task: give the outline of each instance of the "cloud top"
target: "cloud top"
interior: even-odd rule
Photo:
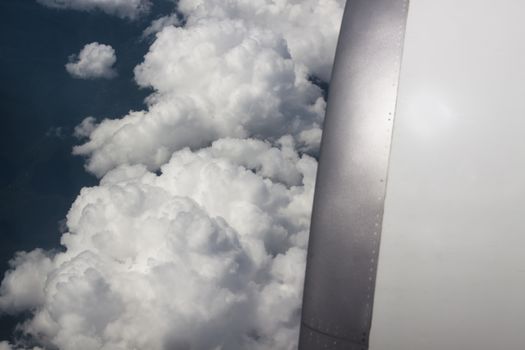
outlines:
[[[110,46],[94,42],[85,45],[79,53],[70,56],[69,61],[65,66],[68,73],[75,78],[84,79],[94,79],[101,78],[110,79],[116,76],[116,72],[113,67],[117,59],[115,54],[115,50]]]
[[[63,9],[68,9],[84,11],[88,11],[99,10],[110,15],[114,15],[122,18],[135,19],[141,15],[148,12],[151,6],[151,2],[148,0],[36,0],[41,4],[52,8]]]
[[[286,42],[290,51],[291,57],[295,62],[306,66],[309,73],[329,82],[337,38],[339,31],[345,0],[284,0],[280,1],[268,0],[179,0],[179,9],[188,16],[188,21],[191,25],[211,17],[223,19],[241,19],[246,26],[255,26],[268,29],[275,33],[280,33]]]
[[[140,86],[153,88],[156,92],[148,98],[149,110],[134,112],[120,119],[104,120],[90,134],[86,143],[75,148],[74,152],[88,157],[87,169],[99,176],[121,164],[144,164],[151,170],[157,169],[168,160],[173,152],[188,146],[196,148],[205,146],[222,137],[255,137],[275,141],[284,135],[292,134],[302,149],[317,149],[320,139],[308,139],[303,136],[313,130],[320,130],[325,104],[321,90],[308,80],[307,70],[292,60],[282,36],[265,29],[247,27],[242,21],[209,19],[191,27],[179,28],[171,26],[164,28],[157,36],[142,64],[135,68],[135,77]]]
[[[186,20],[182,28],[173,16],[162,19],[149,32],[159,30],[143,62],[135,68],[135,79],[140,86],[152,88],[155,92],[148,98],[148,110],[133,112],[119,119],[104,120],[95,127],[84,144],[75,148],[74,153],[87,157],[86,169],[100,177],[119,164],[144,164],[151,170],[157,169],[168,160],[173,152],[187,146],[194,148],[203,147],[222,137],[253,137],[274,141],[285,135],[292,135],[300,151],[316,154],[319,146],[325,103],[321,89],[313,83],[315,79],[329,81],[344,4],[344,0],[269,1],[265,0],[203,1],[181,0],[177,6]]]

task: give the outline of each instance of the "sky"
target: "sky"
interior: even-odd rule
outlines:
[[[0,177],[0,261],[4,275],[0,289],[0,349],[291,349],[296,348],[309,221],[326,95],[344,0],[273,1],[265,0],[204,1],[88,0],[8,0],[0,2],[0,110],[3,120],[0,159],[4,165]]]
[[[148,49],[149,42],[139,40],[143,27],[148,25],[148,19],[133,22],[117,20],[102,13],[51,10],[31,0],[7,0],[0,2],[0,86],[0,111],[2,119],[0,158],[3,165],[0,174],[0,265],[3,272],[7,269],[9,261],[16,251],[41,247],[46,249],[59,248],[60,224],[81,187],[96,184],[96,179],[84,171],[82,158],[71,156],[71,149],[77,141],[72,135],[74,127],[88,115],[99,117],[124,114],[131,109],[140,109],[149,91],[138,89],[133,81],[132,69]],[[91,81],[72,79],[63,67],[70,55],[79,51],[83,44],[96,40],[110,43],[122,53],[116,65],[120,73],[116,79]],[[157,3],[152,10],[151,19],[174,6],[170,2]],[[5,314],[0,320],[0,333],[3,340],[11,335]]]

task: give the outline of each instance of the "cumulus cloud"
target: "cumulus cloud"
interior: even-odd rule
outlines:
[[[68,9],[84,11],[88,11],[99,10],[111,15],[114,15],[123,18],[134,19],[143,14],[148,12],[151,6],[151,2],[148,0],[36,0],[41,4],[52,8],[63,9]]]
[[[109,79],[116,76],[116,71],[112,68],[117,59],[115,54],[115,50],[110,46],[94,42],[92,43],[86,44],[80,52],[69,57],[69,61],[65,66],[66,69],[73,77],[81,79],[89,79],[104,78]]]
[[[34,317],[23,325],[23,330],[42,342],[63,349],[292,349],[296,343],[306,244],[316,162],[306,155],[301,157],[294,151],[290,138],[284,138],[279,149],[261,141],[226,139],[215,142],[211,147],[195,152],[185,149],[175,153],[159,175],[150,172],[143,166],[125,166],[109,172],[97,187],[83,189],[67,216],[68,231],[61,239],[66,251],[50,257],[39,251],[19,255],[11,262],[13,269],[2,282],[0,304],[6,310],[33,309]]]
[[[345,0],[285,0],[281,1],[267,0],[235,0],[231,1],[215,0],[180,0],[179,7],[182,12],[188,15],[189,24],[195,24],[209,17],[225,19],[241,19],[247,27],[251,25],[263,28],[267,28],[276,33],[280,33],[286,41],[292,57],[295,62],[305,65],[310,73],[326,81],[330,79],[331,69],[342,16],[342,10],[345,4]]]
[[[143,63],[135,68],[136,79],[140,86],[154,88],[156,92],[148,98],[149,107],[147,111],[133,112],[121,119],[104,120],[90,135],[88,142],[75,148],[75,153],[89,157],[87,169],[99,176],[120,164],[146,164],[152,171],[167,161],[173,152],[187,146],[194,148],[202,147],[221,137],[255,137],[275,140],[286,134],[292,134],[305,149],[317,148],[319,140],[308,143],[302,142],[301,135],[311,130],[320,129],[325,105],[321,90],[308,80],[308,73],[305,67],[296,65],[290,57],[286,43],[282,37],[266,29],[246,27],[241,21],[211,19],[194,26],[181,28],[171,26],[163,29],[158,35]]]
[[[39,249],[37,249],[29,253],[24,252],[18,253],[16,257],[10,261],[10,266],[13,270],[7,272],[0,287],[0,307],[3,311],[14,313],[28,309],[31,309],[43,301],[43,288],[47,273],[51,265],[51,261],[47,254]]]
[[[62,235],[60,252],[35,251],[16,255],[0,287],[0,309],[11,314],[27,310],[31,316],[18,327],[25,336],[15,345],[0,343],[7,350],[40,346],[47,349],[69,349],[286,350],[296,349],[309,222],[317,163],[314,157],[319,145],[325,106],[322,90],[313,82],[329,78],[344,0],[242,0],[220,1],[180,0],[178,9],[185,18],[182,24],[174,14],[157,20],[144,33],[155,38],[143,62],[135,68],[135,79],[141,87],[153,88],[144,111],[133,111],[120,118],[99,121],[89,116],[74,131],[84,143],[74,148],[74,153],[86,157],[86,169],[100,177],[100,185],[82,190],[67,215],[67,232]]]
[[[88,157],[87,169],[98,176],[121,164],[144,164],[153,171],[169,159],[172,152],[187,146],[197,148],[223,137],[254,137],[273,140],[287,134],[293,135],[300,150],[314,154],[318,149],[325,106],[322,91],[309,78],[316,76],[328,79],[343,7],[342,1],[330,0],[312,0],[304,2],[284,1],[277,7],[266,1],[246,2],[238,0],[226,2],[196,2],[180,1],[179,6],[186,19],[185,27],[165,26],[158,34],[143,62],[135,70],[135,79],[140,86],[153,88],[155,92],[148,99],[149,108],[144,111],[133,112],[122,118],[103,120],[89,136],[86,143],[75,148],[74,153]]]
[[[159,32],[163,29],[168,26],[178,26],[182,24],[177,14],[172,14],[170,15],[161,17],[151,22],[151,23],[143,32],[143,38],[150,36]]]

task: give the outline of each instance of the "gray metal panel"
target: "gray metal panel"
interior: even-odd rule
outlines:
[[[405,26],[409,0],[348,0],[338,45],[324,130],[312,220],[303,303],[302,323],[299,350],[319,349],[367,349],[370,328],[377,259],[383,214],[386,180]]]

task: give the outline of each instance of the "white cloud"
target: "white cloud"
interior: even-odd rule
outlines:
[[[86,117],[80,124],[75,127],[73,135],[74,136],[79,139],[82,139],[89,136],[95,129],[97,127],[96,120],[94,117],[90,116],[91,117]]]
[[[36,0],[41,4],[49,7],[61,9],[70,9],[84,11],[88,11],[99,10],[111,15],[114,15],[123,18],[134,19],[143,14],[148,12],[151,6],[151,2],[148,0]]]
[[[179,7],[188,17],[188,21],[190,25],[197,23],[202,20],[210,17],[217,18],[241,19],[246,26],[255,26],[268,29],[276,33],[281,33],[287,44],[294,62],[304,64],[308,69],[309,73],[317,76],[325,81],[329,81],[336,43],[339,32],[345,0],[282,0],[278,1],[272,0],[180,0]]]
[[[264,1],[237,1],[226,2],[180,1],[179,6],[186,16],[187,23],[184,27],[174,28],[174,15],[151,25],[150,31],[160,30],[143,63],[134,70],[139,86],[152,87],[156,92],[148,98],[149,108],[145,111],[133,112],[120,119],[103,120],[90,135],[86,143],[75,148],[74,153],[88,157],[87,169],[98,176],[121,164],[143,164],[153,171],[168,160],[172,152],[187,146],[198,148],[222,137],[257,137],[274,141],[284,134],[292,134],[301,150],[315,153],[319,145],[325,102],[319,88],[309,81],[309,75],[316,75],[328,80],[343,8],[342,0],[309,0],[305,2],[283,1],[273,5]]]
[[[34,308],[37,305],[43,302],[44,296],[43,288],[46,277],[51,267],[51,261],[47,254],[41,250],[37,249],[29,253],[18,253],[16,257],[10,262],[10,266],[13,270],[7,272],[0,287],[0,309],[7,312],[12,313]]]
[[[95,42],[85,45],[81,51],[77,54],[70,56],[69,61],[65,66],[66,70],[75,78],[86,79],[104,78],[109,79],[116,76],[116,71],[112,68],[117,59],[115,54],[115,50],[110,46]]]
[[[159,32],[163,29],[168,26],[179,26],[182,24],[177,14],[173,14],[161,17],[157,19],[152,21],[150,25],[143,31],[143,38],[150,36]]]
[[[85,144],[75,148],[75,153],[89,157],[87,169],[99,176],[120,164],[146,164],[152,171],[167,161],[171,153],[186,146],[201,147],[221,137],[257,137],[274,141],[284,134],[292,134],[303,151],[315,150],[319,145],[320,131],[325,105],[321,90],[307,79],[311,73],[306,66],[293,60],[289,53],[288,43],[279,32],[258,26],[253,26],[241,20],[211,18],[199,20],[182,28],[167,26],[159,33],[143,63],[135,68],[136,81],[142,86],[154,88],[156,92],[148,98],[149,107],[147,111],[133,112],[121,119],[105,120],[94,130]],[[326,53],[326,61],[331,63],[332,55]]]
[[[63,251],[51,254],[38,250],[17,255],[0,288],[0,310],[13,313],[28,310],[32,316],[19,327],[32,345],[63,350],[78,349],[291,350],[297,347],[302,287],[316,164],[310,155],[318,149],[325,106],[322,91],[310,80],[311,75],[327,80],[330,72],[344,0],[239,0],[179,1],[179,9],[185,17],[184,27],[171,15],[151,24],[144,35],[155,34],[155,39],[142,63],[135,68],[135,79],[140,86],[154,88],[145,111],[134,111],[121,118],[97,121],[91,116],[75,129],[75,135],[86,142],[74,148],[74,153],[85,156],[87,169],[101,178],[99,186],[83,189],[67,215],[68,232],[62,236]],[[7,349],[24,348],[23,338],[17,346],[1,343]]]
[[[10,305],[11,309],[31,308],[35,316],[21,328],[45,344],[52,344],[63,350],[74,349],[294,349],[297,341],[297,329],[305,260],[305,248],[316,163],[312,158],[296,155],[289,138],[285,138],[279,150],[261,141],[226,139],[215,142],[211,147],[195,152],[185,149],[174,154],[158,176],[139,166],[122,167],[108,173],[97,187],[83,189],[67,216],[69,231],[62,238],[65,251],[50,258],[39,251],[18,256],[12,263],[14,270],[3,280],[0,305]]]

